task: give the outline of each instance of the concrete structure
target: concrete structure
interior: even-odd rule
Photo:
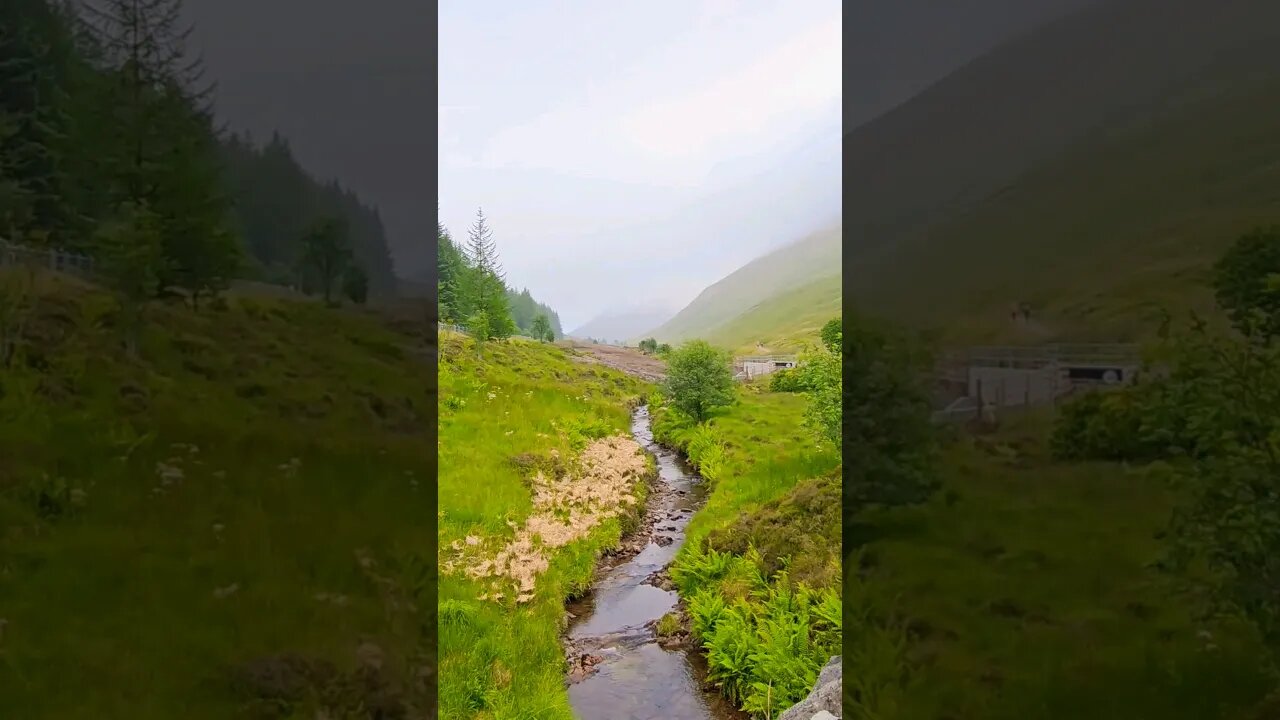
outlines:
[[[1130,384],[1136,381],[1141,362],[1135,345],[1097,345],[1062,345],[990,347],[977,347],[948,359],[938,371],[939,386],[952,389],[950,406],[933,414],[936,421],[962,420],[974,417],[984,408],[1016,407],[1050,404],[1066,394],[1101,386]]]
[[[749,380],[769,374],[781,369],[787,369],[796,367],[798,362],[797,357],[793,355],[772,355],[768,356],[755,356],[735,358],[734,362],[735,378],[742,380]]]

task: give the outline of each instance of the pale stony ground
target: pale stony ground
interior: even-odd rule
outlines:
[[[607,519],[616,517],[638,502],[634,486],[643,478],[647,468],[646,458],[639,444],[631,437],[618,435],[594,441],[583,450],[572,470],[561,477],[548,477],[540,472],[531,479],[534,510],[522,525],[508,522],[515,535],[504,541],[470,535],[451,544],[452,557],[440,565],[445,574],[462,573],[474,579],[486,581],[487,589],[479,599],[500,601],[512,593],[519,604],[533,599],[538,578],[549,568],[548,550],[561,547],[585,537]]]

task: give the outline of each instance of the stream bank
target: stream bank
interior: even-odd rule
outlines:
[[[567,605],[570,620],[564,641],[570,668],[568,693],[575,715],[582,720],[741,720],[748,717],[705,683],[706,667],[694,643],[681,635],[659,637],[658,624],[666,614],[680,612],[680,598],[665,573],[684,541],[685,529],[696,511],[705,503],[707,488],[703,481],[676,452],[657,444],[653,438],[648,407],[642,406],[633,411],[632,436],[655,458],[658,474],[651,487],[642,526],[625,540],[621,548],[603,560],[589,594]]]

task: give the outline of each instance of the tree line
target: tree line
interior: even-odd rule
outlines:
[[[390,260],[378,215],[337,185],[320,185],[299,168],[280,137],[259,149],[246,139],[223,135],[212,110],[213,88],[186,47],[192,28],[182,25],[180,0],[95,0],[79,3],[56,0],[12,0],[0,6],[0,237],[21,244],[87,253],[120,299],[126,328],[135,334],[147,301],[166,292],[179,292],[193,304],[217,295],[235,278],[254,277],[320,290],[343,278],[355,297],[363,284],[380,292],[393,290]],[[327,232],[340,250],[325,258],[342,267],[337,279],[317,265],[316,236]]]
[[[476,220],[469,229],[465,244],[458,243],[444,226],[438,222],[437,269],[438,313],[442,322],[463,326],[478,340],[505,339],[519,332],[547,343],[563,336],[558,315],[546,305],[536,301],[527,289],[517,292],[507,285],[491,229],[482,209],[478,209]]]

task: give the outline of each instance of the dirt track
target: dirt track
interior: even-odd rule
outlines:
[[[644,354],[636,349],[569,341],[566,345],[579,361],[599,363],[635,376],[650,382],[662,382],[665,378],[665,362],[658,358]]]

